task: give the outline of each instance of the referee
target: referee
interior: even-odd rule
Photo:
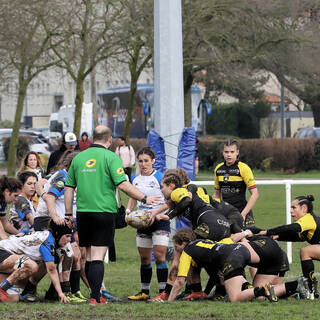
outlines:
[[[102,304],[107,302],[102,299],[100,301],[100,293],[101,285],[104,275],[104,267],[103,260],[109,246],[112,245],[114,237],[114,216],[117,211],[117,204],[115,194],[117,187],[131,197],[143,203],[151,204],[158,201],[158,197],[147,197],[126,180],[120,157],[108,149],[112,142],[112,132],[107,126],[99,125],[94,129],[93,136],[93,142],[88,149],[78,154],[73,160],[70,168],[68,172],[68,177],[66,182],[65,197],[66,216],[72,217],[72,207],[75,187],[77,190],[76,202],[77,206],[77,224],[79,239],[79,245],[86,248],[86,261],[85,270],[91,290],[90,304]]]

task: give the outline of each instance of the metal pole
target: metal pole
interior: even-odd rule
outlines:
[[[285,107],[284,98],[284,87],[281,83],[281,100],[280,104],[281,120],[281,138],[283,138],[285,136],[284,131],[284,111]]]
[[[184,106],[183,83],[183,64],[182,41],[182,29],[181,0],[154,0],[154,77],[155,99],[155,129],[165,141],[166,160],[167,168],[176,168],[177,164],[178,143],[184,127]]]

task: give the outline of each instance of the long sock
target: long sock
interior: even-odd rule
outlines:
[[[166,282],[168,278],[168,268],[166,260],[161,262],[157,262],[156,265],[157,278],[158,282],[159,290],[160,293],[164,291],[166,286]]]
[[[80,270],[72,270],[70,274],[70,279],[71,291],[72,293],[76,293],[76,292],[80,291]]]
[[[91,262],[88,273],[88,280],[90,285],[91,291],[91,298],[97,299],[95,300],[100,303],[100,293],[101,285],[104,275],[104,266],[103,261],[99,260],[93,260],[95,261],[91,261]]]
[[[255,297],[257,297],[264,296],[265,294],[265,288],[262,286],[258,287],[255,287],[254,289],[254,293]]]
[[[301,261],[301,266],[303,274],[303,276],[307,278],[308,280],[309,289],[312,290],[312,280],[314,277],[314,264],[312,260],[313,259],[308,259],[310,260],[305,260]]]
[[[290,282],[285,282],[285,286],[286,292],[284,296],[281,297],[288,297],[292,295],[297,292],[298,281],[292,281]]]
[[[45,296],[47,297],[45,298],[51,298],[56,296],[57,295],[56,290],[52,282],[51,283],[49,289],[47,291]]]
[[[22,296],[27,294],[28,293],[35,293],[36,291],[36,285],[32,284],[28,279],[28,281],[21,295],[22,295]]]
[[[64,281],[66,282],[60,282],[61,287],[62,291],[62,292],[67,293],[65,292],[70,292],[70,282],[68,281]]]
[[[140,269],[141,287],[141,291],[144,293],[149,294],[150,288],[150,284],[152,276],[152,267],[151,263],[146,265],[142,264],[141,263]]]
[[[167,283],[166,282],[165,290],[164,290],[169,296],[171,292],[173,286]]]
[[[212,290],[213,286],[214,286],[215,282],[214,278],[210,276],[210,278],[209,278],[204,291],[206,295],[209,295]]]
[[[90,289],[91,291],[91,286],[89,278],[89,272],[91,264],[91,261],[86,261],[85,266],[85,274],[87,279],[89,283]]]
[[[6,291],[13,285],[7,280],[3,280],[0,284],[0,288],[5,291]]]
[[[201,283],[195,283],[191,284],[191,291],[194,292],[198,292],[202,291],[202,288]]]

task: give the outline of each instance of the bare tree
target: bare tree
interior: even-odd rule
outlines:
[[[41,21],[47,17],[50,11],[50,1],[45,0],[41,1],[37,0],[23,1],[25,0],[2,0],[0,15],[0,48],[5,60],[5,73],[13,73],[17,80],[18,86],[18,95],[12,135],[10,141],[8,160],[8,175],[12,176],[15,175],[16,163],[16,152],[18,144],[18,137],[22,115],[23,107],[28,85],[40,73],[56,63],[50,55],[51,48],[50,37],[51,35],[44,32]]]
[[[82,104],[84,100],[84,82],[86,78],[96,66],[100,62],[107,59],[113,55],[117,54],[120,48],[117,35],[123,16],[123,7],[121,3],[110,0],[75,0],[63,1],[55,0],[55,4],[52,8],[56,13],[53,20],[49,21],[42,20],[48,34],[52,34],[57,25],[59,25],[59,29],[51,39],[54,47],[54,52],[60,61],[58,66],[65,69],[76,84],[74,132],[78,137],[80,133]]]

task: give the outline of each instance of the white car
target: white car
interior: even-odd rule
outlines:
[[[38,134],[32,131],[25,130],[21,129],[19,132],[20,137],[21,136],[30,136],[31,140],[31,144],[29,146],[30,151],[34,151],[40,154],[46,154],[50,155],[50,149],[48,144],[43,141],[38,135]],[[5,156],[3,148],[4,138],[10,137],[12,134],[13,129],[0,129],[0,162],[6,161],[5,160]]]

